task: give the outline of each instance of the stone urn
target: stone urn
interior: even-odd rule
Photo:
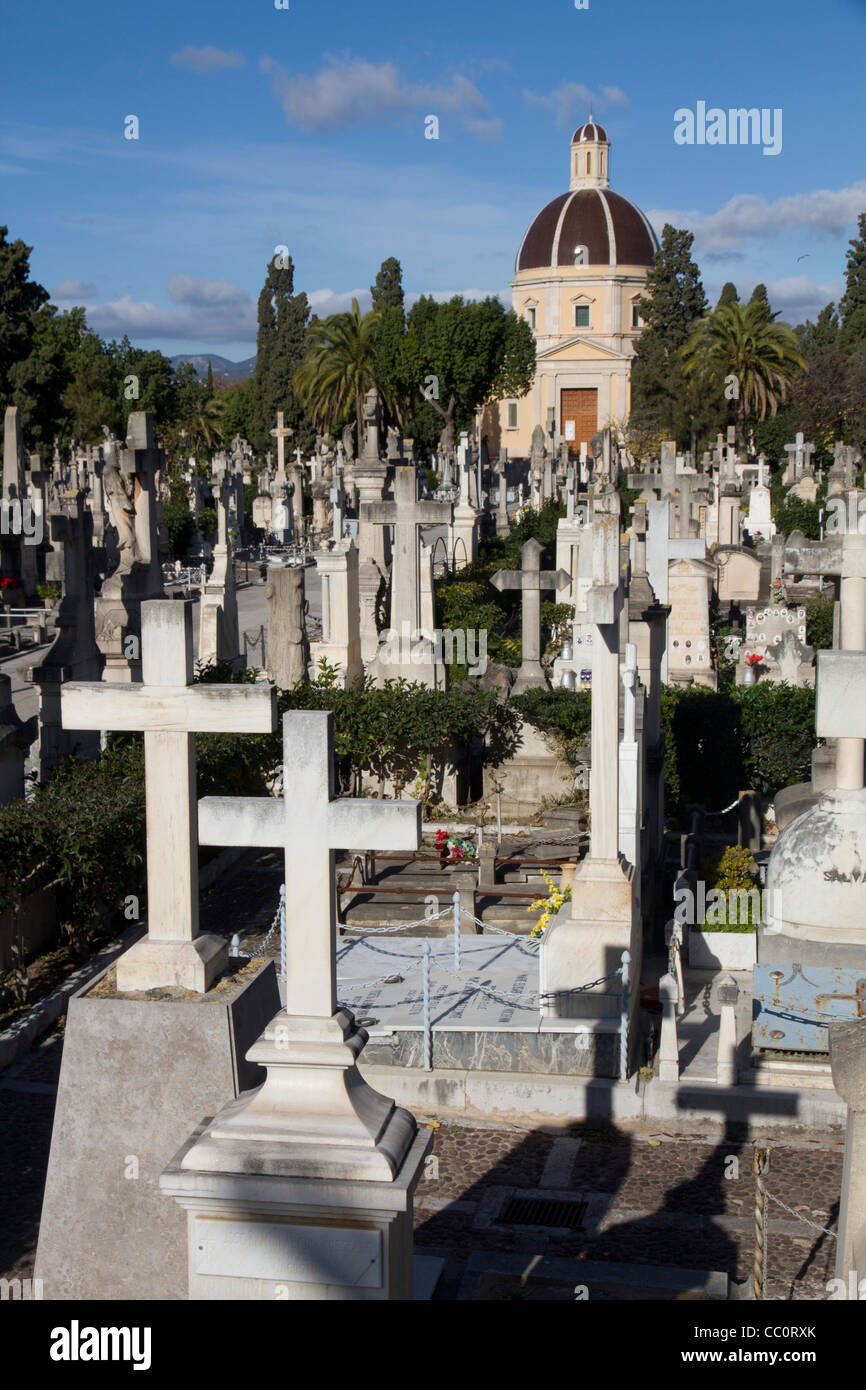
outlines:
[[[747,665],[744,671],[742,684],[745,686],[754,686],[757,682],[757,676],[756,667],[753,665]]]

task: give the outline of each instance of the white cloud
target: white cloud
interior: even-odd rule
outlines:
[[[288,120],[304,129],[318,131],[338,130],[356,124],[386,121],[413,111],[431,114],[454,113],[464,118],[465,128],[471,129],[470,112],[486,113],[487,103],[475,84],[461,75],[453,75],[447,84],[433,85],[414,84],[403,80],[392,62],[373,63],[361,58],[326,58],[326,65],[313,75],[291,75],[271,57],[260,60],[260,70],[271,79],[272,89]],[[489,118],[472,132],[487,140],[494,134],[499,118]]]
[[[166,291],[174,302],[197,307],[212,308],[222,308],[226,306],[244,306],[251,302],[249,293],[225,280],[202,280],[187,274],[178,274],[168,278],[165,282]]]
[[[654,226],[659,227],[666,221],[677,227],[686,227],[695,233],[694,249],[697,254],[722,256],[726,252],[740,252],[745,240],[765,240],[800,230],[809,235],[841,236],[853,228],[860,212],[866,210],[866,182],[862,181],[838,190],[821,190],[768,200],[763,195],[738,194],[715,213],[706,215],[697,211],[653,210],[648,214]]]
[[[102,335],[111,337],[127,334],[132,338],[197,339],[215,343],[255,339],[257,327],[256,304],[248,292],[225,281],[205,280],[183,274],[168,277],[164,285],[170,298],[179,308],[160,306],[145,300],[135,300],[128,296],[88,308],[88,325]]]
[[[86,303],[97,298],[98,294],[97,288],[93,283],[72,279],[65,279],[59,283],[51,293],[51,301],[58,302]]]
[[[245,59],[242,53],[222,50],[210,44],[199,48],[188,45],[181,50],[171,55],[172,65],[185,68],[201,75],[226,69],[236,69],[245,66]]]
[[[580,113],[579,107],[585,109],[585,114],[596,113],[596,109],[605,105],[623,106],[628,104],[628,99],[619,87],[602,87],[596,92],[584,84],[566,82],[549,92],[539,93],[524,88],[523,99],[529,105],[551,110],[555,113],[557,127],[564,128],[573,124]]]
[[[504,131],[504,123],[500,117],[492,118],[467,118],[464,122],[465,127],[469,133],[473,134],[482,140],[492,141],[501,139]]]

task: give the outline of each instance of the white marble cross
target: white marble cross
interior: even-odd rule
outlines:
[[[118,960],[118,989],[125,990],[179,985],[205,992],[228,952],[221,938],[199,934],[198,859],[194,733],[270,733],[276,728],[276,690],[271,685],[193,685],[192,602],[158,599],[142,603],[142,683],[69,682],[61,689],[61,720],[64,728],[144,732],[147,840],[148,936]]]
[[[360,509],[361,522],[377,525],[393,525],[391,592],[391,627],[401,634],[404,630],[402,624],[406,623],[411,633],[418,628],[420,620],[419,530],[423,525],[452,524],[453,510],[449,502],[419,501],[417,494],[417,474],[414,465],[398,465],[394,469],[394,501],[362,502]]]
[[[573,520],[575,507],[575,471],[573,466],[569,466],[566,482],[566,520]]]
[[[860,790],[863,786],[863,742],[866,737],[866,703],[862,694],[866,686],[866,652],[851,650],[820,651],[817,655],[815,723],[818,738],[836,738],[841,743],[848,744],[854,756],[844,760],[841,768],[837,765],[837,786],[847,790]]]
[[[802,432],[797,432],[795,436],[795,443],[784,445],[785,450],[794,466],[794,478],[795,482],[802,475],[804,468],[808,466],[811,456],[815,449],[814,443],[804,441],[804,436]]]
[[[286,1014],[330,1019],[336,1012],[336,912],[334,852],[337,848],[416,850],[421,844],[421,802],[414,800],[333,799],[333,713],[325,711],[296,711],[283,715],[283,798],[206,797],[199,804],[199,833],[202,844],[282,848],[285,856],[286,894]]]
[[[271,436],[276,438],[277,442],[278,455],[277,476],[285,480],[286,475],[285,466],[285,440],[293,436],[294,431],[284,426],[284,411],[277,411],[277,427],[270,431]]]

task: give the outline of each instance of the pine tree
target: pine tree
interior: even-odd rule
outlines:
[[[276,422],[277,411],[284,411],[284,424],[295,431],[294,441],[304,449],[311,448],[315,435],[305,415],[294,386],[294,378],[303,356],[305,334],[310,311],[306,293],[294,294],[294,269],[291,257],[277,255],[268,263],[267,274],[258,302],[257,358],[254,377],[254,441],[257,451],[263,455],[274,446],[270,433]]]
[[[846,267],[846,290],[838,306],[841,322],[840,343],[844,348],[859,349],[866,346],[866,211],[858,217],[858,237],[849,242]]]
[[[694,445],[694,436],[703,423],[699,390],[685,382],[679,352],[696,323],[705,315],[707,303],[698,267],[691,257],[694,234],[665,224],[662,234],[661,245],[647,278],[647,295],[639,301],[638,309],[645,326],[637,341],[631,377],[632,403],[630,422],[632,428]]]

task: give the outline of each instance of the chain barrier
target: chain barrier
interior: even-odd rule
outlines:
[[[839,1236],[837,1231],[827,1229],[801,1215],[769,1191],[765,1185],[765,1196],[782,1208],[792,1216],[805,1225],[831,1238],[835,1239]]]
[[[705,817],[719,817],[727,814],[738,806],[739,802],[739,796],[726,808],[722,810],[713,812],[705,812]]]

